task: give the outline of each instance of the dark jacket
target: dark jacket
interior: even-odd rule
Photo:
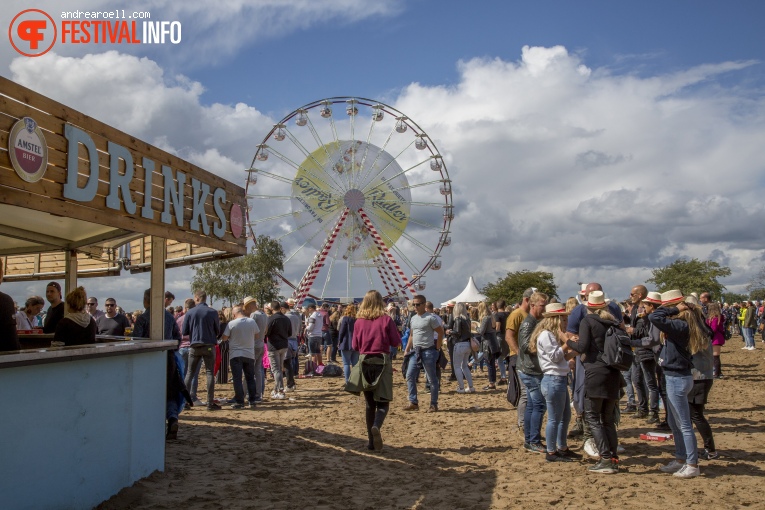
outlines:
[[[292,335],[292,327],[290,319],[288,318],[280,312],[277,312],[272,315],[269,318],[266,334],[266,338],[269,345],[269,349],[279,350],[280,349],[286,349],[288,346],[288,340]]]
[[[692,357],[688,349],[690,333],[688,324],[682,320],[669,318],[679,313],[677,307],[660,307],[648,316],[650,322],[665,334],[666,341],[659,357],[659,363],[666,375],[678,377],[685,376],[691,376]]]
[[[150,316],[150,309],[147,308],[137,319],[131,336],[139,338],[150,338],[150,325],[151,321]],[[172,339],[177,340],[180,344],[181,338],[181,334],[177,324],[173,316],[166,310],[164,310],[164,317],[163,339],[168,340]]]
[[[338,341],[338,349],[342,351],[349,351],[353,350],[352,343],[353,332],[356,319],[353,317],[345,316],[341,318],[340,323]]]
[[[200,303],[187,312],[184,318],[182,336],[189,335],[191,345],[199,344],[216,345],[217,339],[221,332],[218,312],[204,303]]]
[[[78,345],[95,344],[95,340],[97,329],[95,320],[91,317],[87,327],[83,327],[66,317],[57,323],[53,340],[63,342],[66,346]]]
[[[531,335],[538,322],[530,313],[521,324],[518,331],[519,349],[517,364],[517,370],[527,375],[543,375],[538,359],[537,355],[529,352],[528,349]]]
[[[624,386],[621,374],[617,369],[609,366],[602,360],[601,355],[604,351],[606,333],[609,326],[617,326],[618,323],[602,318],[596,314],[589,313],[580,321],[579,330],[579,341],[568,340],[567,344],[576,351],[583,354],[581,360],[584,371],[584,396],[588,398],[601,398],[613,400],[618,400],[620,396],[620,388]]]
[[[65,305],[63,301],[54,307],[50,306],[46,314],[43,327],[43,333],[48,334],[54,333],[57,325],[60,320],[63,319],[65,312]]]
[[[500,345],[497,338],[494,318],[490,315],[483,318],[478,329],[478,333],[481,337],[482,341],[482,350],[489,355],[494,355],[500,353]]]
[[[631,342],[629,343],[636,349],[634,349],[636,361],[640,362],[647,361],[654,361],[654,352],[652,348],[654,345],[658,345],[658,343],[644,342],[644,339],[650,336],[649,332],[651,325],[647,318],[648,317],[636,317],[631,321],[634,329],[630,338]],[[658,341],[658,333],[654,336]]]
[[[16,326],[14,318],[15,308],[12,298],[7,294],[0,292],[0,351],[9,351],[18,350],[21,348],[19,343]]]

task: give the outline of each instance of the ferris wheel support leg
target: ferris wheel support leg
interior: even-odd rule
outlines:
[[[383,265],[381,268],[381,264],[385,264],[381,254],[373,259],[376,263],[376,268],[386,290],[387,295],[391,295],[394,293],[388,284],[389,280],[389,276]]]
[[[292,295],[295,298],[297,306],[300,306],[305,298],[314,282],[319,271],[323,266],[329,252],[337,237],[339,232],[349,213],[349,209],[345,208],[330,234],[322,245],[322,249],[317,254]]]
[[[395,270],[390,261],[386,258],[382,252],[379,255],[380,262],[382,265],[381,270],[390,283],[393,290],[393,292],[388,292],[391,294],[400,294],[400,289],[404,289],[404,285],[398,277]]]
[[[392,255],[385,244],[383,243],[382,239],[371,221],[363,209],[359,209],[358,213],[369,232],[374,242],[378,248],[387,258],[400,277],[404,284],[414,296],[416,294],[415,290],[408,280],[406,276],[398,263]]]

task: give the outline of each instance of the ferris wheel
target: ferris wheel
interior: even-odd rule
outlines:
[[[441,269],[440,251],[451,243],[450,226],[454,216],[451,182],[442,156],[429,136],[405,114],[381,102],[356,97],[334,97],[313,102],[296,109],[278,122],[257,147],[246,178],[248,236],[252,239],[264,234],[280,241],[285,252],[284,269],[280,277],[299,305],[307,297],[348,299],[374,287],[387,297],[405,297],[425,288],[425,272]]]

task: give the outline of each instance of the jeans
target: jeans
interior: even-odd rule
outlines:
[[[265,351],[264,345],[254,347],[254,366],[256,386],[254,395],[249,395],[250,401],[257,401],[262,399],[265,385],[265,371],[263,365],[263,359]]]
[[[472,351],[469,340],[468,342],[458,342],[454,344],[452,356],[452,365],[453,365],[458,387],[460,390],[464,390],[464,380],[467,380],[468,388],[473,389],[473,384],[472,375],[468,366],[468,360]]]
[[[518,428],[523,428],[525,415],[526,410],[528,401],[528,396],[526,387],[521,381],[520,388],[520,393],[521,391],[517,408],[517,412]],[[517,373],[520,379],[520,372]]]
[[[648,398],[648,394],[645,380],[643,372],[639,362],[638,362],[636,357],[631,368],[632,380],[637,402],[636,403],[638,409],[647,412],[649,407]]]
[[[254,401],[254,396],[257,395],[257,387],[255,377],[255,364],[254,359],[243,357],[230,358],[230,364],[233,381],[234,397],[237,404],[244,404],[244,391],[242,381],[242,374],[243,372],[247,386],[250,402]]]
[[[189,362],[185,379],[185,384],[187,388],[191,387],[191,380],[198,375],[202,361],[204,361],[207,380],[207,406],[214,404],[214,390],[215,380],[214,376],[215,356],[215,346],[207,344],[195,344],[190,347],[189,358]]]
[[[440,386],[436,371],[436,367],[439,354],[439,350],[432,348],[430,349],[421,349],[421,356],[422,364],[431,388],[430,396],[431,402],[431,406],[437,406],[438,402],[438,395]],[[409,364],[406,376],[409,401],[418,406],[417,380],[420,374],[420,368],[414,357]]]
[[[542,394],[540,386],[543,375],[528,375],[522,372],[517,372],[521,381],[526,388],[528,402],[525,409],[523,423],[525,443],[541,444],[541,424],[546,406],[545,398]]]
[[[592,398],[585,397],[585,403],[584,416],[602,459],[618,458],[617,450],[618,444],[615,417],[615,411],[618,407],[618,400],[614,399]]]
[[[746,348],[747,347],[755,347],[754,334],[754,328],[742,327],[742,334],[744,338]]]
[[[500,357],[500,358],[497,362],[499,367],[500,377],[500,379],[507,381],[507,375],[506,358],[502,357]]]
[[[625,389],[627,396],[628,400],[627,405],[634,407],[636,406],[635,395],[635,391],[633,386],[632,377],[632,367],[629,369],[621,372],[622,375],[626,383],[626,387]]]
[[[548,453],[553,453],[557,450],[563,450],[567,449],[567,434],[571,416],[570,400],[568,390],[568,377],[549,374],[545,374],[542,379],[541,386],[541,392],[546,401],[547,415],[546,433],[547,449]]]
[[[287,348],[279,349],[273,349],[269,348],[268,356],[270,364],[271,371],[275,381],[274,393],[284,393],[284,381],[283,370],[284,362],[287,352]]]
[[[486,360],[488,371],[488,381],[490,385],[494,385],[496,383],[497,377],[496,379],[497,371],[495,361],[498,354],[491,353],[489,350],[484,350],[484,359]]]
[[[341,350],[341,356],[343,363],[344,374],[346,383],[348,382],[350,376],[351,370],[358,362],[359,356],[359,352],[354,350]]]
[[[186,388],[189,390],[192,400],[196,400],[197,396],[198,384],[198,376],[195,375],[192,380],[192,386]],[[183,347],[178,350],[183,360],[186,367],[190,366],[189,365],[189,357],[190,347]]]
[[[704,404],[698,404],[690,403],[691,419],[695,425],[701,436],[704,444],[704,448],[710,452],[716,451],[712,430],[704,414],[705,406]]]
[[[690,407],[687,396],[693,387],[693,376],[674,376],[665,372],[666,389],[669,402],[669,408],[667,421],[673,431],[676,459],[685,459],[688,464],[696,465],[698,461],[697,442],[691,418]]]
[[[640,367],[645,385],[648,391],[648,410],[653,413],[654,412],[658,413],[659,405],[658,406],[659,394],[659,390],[657,381],[656,366],[654,359],[640,361]]]

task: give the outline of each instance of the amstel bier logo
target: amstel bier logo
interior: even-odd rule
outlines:
[[[47,145],[43,132],[32,118],[24,117],[15,123],[10,132],[8,149],[12,165],[18,175],[24,180],[31,183],[39,181],[43,176],[47,168],[48,158]]]

